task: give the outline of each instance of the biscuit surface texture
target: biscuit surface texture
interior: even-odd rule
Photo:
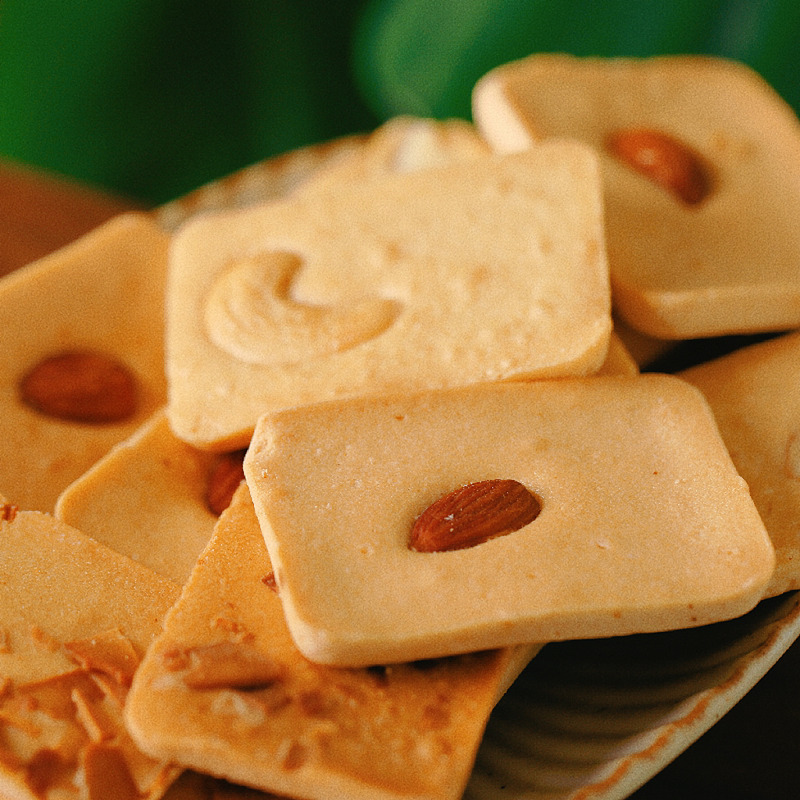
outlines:
[[[246,445],[261,412],[330,399],[399,390],[437,388],[488,380],[592,373],[604,362],[610,333],[610,304],[598,177],[594,153],[580,144],[550,143],[528,153],[507,157],[489,156],[453,166],[379,178],[335,191],[309,192],[253,210],[212,216],[190,223],[177,234],[171,251],[167,317],[167,365],[170,422],[178,436],[198,446],[222,449]]]
[[[614,635],[698,625],[744,612],[758,601],[775,565],[773,549],[744,483],[733,467],[701,393],[675,377],[648,375],[485,385],[420,395],[327,403],[262,417],[245,460],[245,471],[281,592],[287,622],[300,649],[313,661],[350,665],[400,661],[524,642]],[[464,485],[497,479],[518,481],[541,500],[541,513],[525,527],[471,547],[450,552],[416,552],[408,546],[414,520],[437,499]]]

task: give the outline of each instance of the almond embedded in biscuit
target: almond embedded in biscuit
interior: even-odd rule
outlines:
[[[760,600],[774,567],[774,551],[746,486],[735,469],[701,393],[677,378],[657,375],[488,384],[439,392],[334,402],[262,416],[245,459],[245,473],[278,581],[286,622],[299,649],[312,661],[343,666],[397,662],[526,642],[619,635],[701,625],[743,613]],[[409,533],[418,514],[440,496],[452,497],[452,486],[477,486],[500,475],[541,498],[541,512],[521,527],[471,547],[443,552],[417,552],[408,547]],[[436,524],[436,537],[445,541],[449,525],[459,525],[457,501]]]
[[[129,213],[113,219],[73,243],[6,277],[0,283],[0,327],[4,331],[0,381],[0,436],[10,457],[0,461],[0,487],[18,506],[52,513],[58,494],[118,443],[129,436],[166,401],[163,346],[164,283],[167,265],[167,237],[147,214]]]
[[[601,158],[605,192],[608,254],[616,313],[635,329],[650,336],[668,340],[791,329],[800,325],[800,283],[798,279],[796,222],[800,209],[800,125],[793,110],[756,72],[745,65],[724,59],[698,56],[661,56],[649,58],[583,58],[560,54],[537,54],[495,68],[479,80],[473,91],[473,115],[482,134],[500,152],[519,151],[550,137],[573,137],[593,147]]]

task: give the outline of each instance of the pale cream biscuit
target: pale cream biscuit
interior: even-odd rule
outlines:
[[[295,648],[285,624],[280,597],[275,593],[272,569],[246,483],[241,485],[165,624],[164,631],[150,649],[134,679],[126,710],[127,725],[140,746],[152,755],[270,792],[319,800],[338,796],[366,800],[457,798],[462,794],[489,714],[498,695],[537,648],[508,649],[431,662],[358,670],[342,670],[311,665]]]
[[[59,493],[118,442],[127,438],[166,401],[163,353],[164,288],[167,259],[167,236],[145,215],[131,213],[116,218],[63,249],[0,280],[0,326],[3,332],[3,358],[0,364],[0,439],[3,443],[3,456],[0,460],[0,490],[21,507],[51,512]],[[59,418],[47,413],[49,405],[64,414],[63,401],[72,398],[78,411],[84,400],[76,394],[72,379],[48,370],[28,390],[45,407],[41,411],[22,400],[22,386],[44,358],[66,356],[86,357],[76,365],[80,369],[102,372],[104,366],[115,365],[111,373],[120,403],[119,408],[89,407],[88,420]],[[123,410],[122,418],[106,421],[99,418],[109,411]],[[133,385],[119,384],[126,372]],[[88,400],[103,402],[103,393]],[[131,399],[135,402],[127,408],[124,401]]]
[[[453,166],[379,178],[331,192],[312,192],[254,209],[203,217],[187,224],[175,236],[171,252],[167,297],[167,367],[170,422],[177,436],[199,447],[226,449],[246,446],[258,416],[265,411],[366,393],[445,387],[482,381],[584,374],[597,370],[605,358],[611,327],[599,181],[594,153],[580,144],[552,142],[520,155],[469,160]]]
[[[126,695],[138,663],[161,629],[162,619],[179,594],[179,586],[136,564],[46,514],[33,511],[18,511],[7,503],[0,503],[0,539],[0,728],[0,795],[27,800],[106,800],[157,800],[180,771],[161,760],[147,757],[135,747],[125,728],[122,716]]]
[[[711,406],[724,441],[739,472],[748,483],[752,497],[775,547],[777,560],[775,574],[765,594],[774,595],[800,587],[800,333],[792,333],[740,349],[730,354],[684,371],[679,375],[701,390]]]
[[[187,579],[200,553],[208,543],[217,518],[208,501],[209,483],[217,457],[178,440],[172,432],[162,409],[131,437],[116,446],[60,495],[55,508],[56,517],[162,575],[181,584]]]
[[[473,115],[482,134],[501,152],[520,150],[545,137],[576,137],[597,149],[602,163],[606,198],[608,255],[616,310],[632,327],[659,339],[681,339],[715,335],[789,329],[800,325],[800,239],[796,222],[800,209],[800,125],[792,109],[752,70],[742,64],[712,57],[668,56],[640,59],[581,58],[557,54],[539,54],[497,68],[478,81],[473,94]],[[634,165],[659,174],[674,192],[635,169]]]
[[[608,636],[695,626],[744,613],[760,599],[775,567],[773,548],[743,480],[736,472],[700,392],[677,378],[660,374],[482,385],[435,393],[334,402],[263,416],[245,459],[245,472],[279,585],[287,623],[300,650],[313,661],[347,666],[402,661],[531,641]],[[465,485],[471,496],[438,512],[430,529],[440,551],[451,542],[453,532],[480,525],[491,533],[518,529],[479,544],[445,552],[419,552],[411,529],[438,498],[452,498]],[[484,481],[516,481],[511,501],[483,490]],[[539,516],[524,516],[538,503]]]

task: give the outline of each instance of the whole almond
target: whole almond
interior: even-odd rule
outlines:
[[[606,147],[611,154],[653,182],[670,192],[686,205],[695,205],[704,200],[711,190],[711,180],[709,170],[701,157],[687,145],[661,131],[647,128],[630,128],[616,131],[607,138]]]
[[[119,422],[129,419],[137,412],[138,394],[136,379],[126,365],[108,355],[92,351],[69,351],[50,356],[37,363],[19,382],[20,399],[27,405],[45,415],[68,421],[97,424]]]
[[[467,548],[520,529],[534,520],[541,510],[541,503],[537,496],[518,481],[507,479],[492,479],[464,485],[441,497],[425,509],[412,526],[409,548],[419,552],[441,552]]]

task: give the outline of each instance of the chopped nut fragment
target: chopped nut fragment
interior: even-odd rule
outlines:
[[[64,647],[77,663],[81,665],[85,670],[105,673],[123,685],[129,686],[139,662],[139,658],[131,642],[117,630],[111,630],[103,633],[89,639],[65,643]]]
[[[276,577],[274,572],[270,571],[261,578],[261,582],[271,590],[276,593],[278,593],[278,586]]]
[[[59,772],[63,767],[60,755],[52,749],[45,748],[36,752],[27,765],[25,776],[25,782],[29,789],[35,794],[43,797],[48,789],[55,781]]]
[[[279,747],[278,757],[283,768],[288,771],[293,771],[298,769],[306,763],[308,755],[307,750],[301,743],[290,740],[284,740]]]
[[[74,688],[71,694],[72,700],[75,705],[77,721],[81,724],[92,742],[101,742],[113,738],[116,732],[115,725],[111,722],[98,705],[92,703],[80,689]]]
[[[281,667],[252,646],[244,643],[222,642],[191,648],[170,650],[163,655],[168,671],[185,671],[183,678],[186,685],[193,689],[238,688],[247,689],[268,686],[280,680],[282,673]]]
[[[83,750],[83,768],[88,800],[139,800],[140,794],[121,749],[112,745],[92,743]]]
[[[0,712],[0,723],[10,726],[30,737],[34,739],[38,738],[41,734],[41,728],[29,718],[20,713],[15,709],[2,709]]]

